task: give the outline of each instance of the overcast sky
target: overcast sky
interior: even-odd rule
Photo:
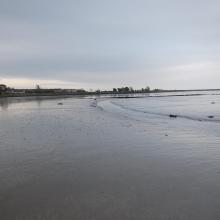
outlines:
[[[99,89],[123,86],[144,87],[148,85],[154,88],[172,89],[211,88],[220,88],[220,0],[214,0],[77,0],[0,0],[0,83],[5,83],[11,86],[19,88],[26,87],[30,88],[38,84],[44,87],[88,88]]]

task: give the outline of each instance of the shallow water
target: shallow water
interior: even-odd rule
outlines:
[[[92,99],[54,99],[20,100],[6,99],[1,101],[0,114],[0,219],[9,220],[29,220],[50,219],[79,220],[127,219],[143,220],[150,219],[162,220],[179,219],[189,220],[200,219],[220,219],[220,147],[220,140],[219,105],[220,101],[219,96],[206,95],[204,96],[185,96],[133,98],[129,99],[103,98],[98,99],[97,108]],[[188,117],[169,118],[168,114],[176,114]],[[215,115],[213,119],[206,119],[210,115]],[[64,105],[57,105],[60,101]]]
[[[154,97],[145,97],[137,99],[120,99],[112,101],[111,103],[119,106],[124,109],[136,112],[150,114],[155,115],[168,116],[171,114],[180,117],[193,120],[207,121],[220,122],[220,94],[216,93],[215,95],[211,94],[195,95],[190,96],[186,94],[184,94],[188,96],[180,96],[173,94],[172,96],[168,96],[164,93],[162,96]]]

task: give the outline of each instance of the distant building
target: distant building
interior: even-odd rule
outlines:
[[[77,91],[77,89],[65,89],[64,91],[67,93],[76,93]]]
[[[0,84],[0,92],[5,92],[7,90],[7,86],[3,84]]]
[[[8,93],[13,94],[25,94],[25,90],[21,89],[9,89]]]

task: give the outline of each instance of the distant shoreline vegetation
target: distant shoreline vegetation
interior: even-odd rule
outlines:
[[[128,86],[118,88],[114,88],[111,90],[103,90],[87,91],[83,89],[60,89],[62,88],[54,89],[48,89],[42,88],[38,85],[36,85],[35,89],[16,89],[8,87],[4,84],[0,84],[0,97],[18,97],[39,96],[54,96],[73,95],[71,96],[78,95],[102,95],[110,94],[114,95],[121,94],[132,94],[137,93],[135,94],[148,93],[153,93],[172,92],[176,92],[197,91],[219,91],[220,89],[207,89],[187,90],[169,90],[155,89],[151,90],[149,86],[139,89],[133,89],[132,87],[128,87]]]

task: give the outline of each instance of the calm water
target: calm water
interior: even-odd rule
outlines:
[[[182,219],[186,220],[203,219],[220,219],[220,213],[220,112],[220,95],[206,92],[204,96],[168,96],[164,93],[162,97],[147,97],[127,99],[107,98],[100,98],[97,103],[91,98],[53,99],[43,99],[25,100],[5,99],[0,101],[0,219],[7,220],[26,220],[53,219],[76,220],[130,219],[141,220],[152,219],[159,220]],[[169,114],[177,114],[178,118],[170,118]]]
[[[135,112],[143,113],[142,117],[148,116],[149,114],[161,116],[169,116],[169,114],[173,114],[186,119],[206,121],[211,121],[220,122],[220,93],[216,93],[215,95],[208,94],[191,96],[178,96],[181,95],[177,93],[172,96],[166,96],[166,94],[163,94],[164,96],[142,98],[138,99],[124,99],[120,100],[112,101],[112,103],[121,107],[122,108]],[[213,116],[214,118],[209,119],[209,116]]]

